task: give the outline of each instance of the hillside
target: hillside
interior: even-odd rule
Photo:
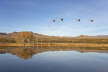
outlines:
[[[19,32],[7,33],[0,33],[0,43],[34,43],[39,42],[50,43],[48,42],[53,43],[108,43],[108,35],[102,35],[94,36],[82,35],[75,37],[65,37],[61,36],[63,37],[57,36],[50,36],[36,33],[30,32],[25,32],[27,31],[23,32]]]

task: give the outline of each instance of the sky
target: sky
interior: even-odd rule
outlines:
[[[87,35],[108,35],[108,0],[0,0],[0,32],[8,32],[6,33],[12,32],[27,31],[31,31],[37,33],[49,35],[54,36],[70,36]],[[64,18],[64,21],[62,22],[61,23],[60,18]],[[56,19],[56,22],[54,23],[51,21],[54,19]],[[77,19],[81,19],[81,22],[78,22]],[[90,22],[91,19],[95,20],[93,21],[95,22]]]

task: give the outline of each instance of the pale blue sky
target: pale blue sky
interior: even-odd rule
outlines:
[[[50,35],[63,36],[75,36],[84,34],[85,35],[103,35],[101,34],[107,35],[108,33],[108,0],[0,0],[0,32],[6,32],[23,31],[32,31],[38,33]],[[59,20],[55,23],[52,22],[52,19],[56,19]],[[64,18],[64,22],[60,22],[59,19],[60,18]],[[80,23],[75,20],[80,18],[81,20],[81,22]],[[96,20],[92,23],[88,20],[92,19]]]

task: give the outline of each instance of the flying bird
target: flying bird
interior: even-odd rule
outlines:
[[[82,20],[78,19],[78,23],[79,22]]]
[[[90,20],[90,22],[94,22],[94,20]]]
[[[62,23],[64,20],[62,17],[61,19]]]
[[[54,19],[51,21],[56,22],[56,20]]]

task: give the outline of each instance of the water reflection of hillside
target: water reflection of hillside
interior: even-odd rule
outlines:
[[[5,48],[0,48],[0,54],[4,54],[7,53],[18,56],[19,58],[24,59],[30,59],[33,55],[44,52],[51,51],[70,51],[74,50],[78,51],[82,53],[87,52],[98,52],[103,53],[104,52],[108,52],[108,48],[82,48],[78,47],[80,48],[65,47],[39,47],[35,48],[37,47],[33,48],[34,47],[30,48],[32,47],[24,48],[20,48],[16,47],[18,48],[12,47],[9,47]]]

